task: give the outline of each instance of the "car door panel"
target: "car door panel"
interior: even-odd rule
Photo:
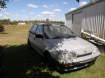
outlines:
[[[37,26],[38,25],[33,25],[29,32],[29,39],[33,44],[34,41],[35,33]]]
[[[34,42],[33,42],[36,47],[37,47],[39,53],[40,51],[40,54],[43,54],[44,48],[45,47],[44,42],[44,38],[38,38],[36,35],[40,34],[41,35],[44,37],[43,31],[43,27],[39,25],[36,30],[35,33]]]

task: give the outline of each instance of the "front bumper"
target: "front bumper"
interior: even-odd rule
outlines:
[[[64,64],[60,65],[60,70],[65,72],[70,71],[81,69],[89,66],[93,64],[94,64],[95,61],[97,57],[96,58],[83,62],[76,62],[71,64],[67,64],[63,65]]]

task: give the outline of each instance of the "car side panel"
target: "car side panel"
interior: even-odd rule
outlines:
[[[43,55],[43,52],[44,52],[46,46],[45,46],[44,41],[46,40],[44,38],[42,39],[41,38],[37,38],[35,34],[37,33],[36,31],[35,32],[32,31],[32,32],[30,32],[29,40],[30,40],[32,46],[36,50],[36,49],[39,54]],[[37,30],[38,27],[36,29]],[[43,28],[43,27],[42,27]],[[43,30],[43,29],[42,30]]]

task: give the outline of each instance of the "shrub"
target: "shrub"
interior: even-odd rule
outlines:
[[[4,26],[0,24],[0,32],[3,32],[4,30]]]

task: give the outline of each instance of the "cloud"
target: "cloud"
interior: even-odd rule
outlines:
[[[80,1],[79,6],[83,6],[89,3],[87,2],[83,1],[85,2],[81,2]],[[67,11],[72,11],[78,9],[76,8],[71,8]]]
[[[62,12],[63,10],[56,8],[52,5],[44,5],[41,7],[45,8],[50,9],[54,11],[53,13],[56,12]],[[51,11],[51,13],[52,13],[52,12]]]
[[[82,6],[86,5],[88,2],[83,1],[85,2],[80,2],[79,5]]]
[[[62,12],[62,10],[54,7],[55,6],[48,5],[44,5],[41,7],[53,10],[55,12]]]
[[[6,14],[3,14],[3,16],[8,17],[12,15],[8,13],[4,13]]]
[[[69,3],[67,2],[63,2],[64,5],[67,5]]]
[[[43,15],[39,14],[35,16],[40,17]]]
[[[0,19],[7,19],[12,15],[9,13],[4,13],[0,14]]]
[[[0,14],[0,17],[2,17],[2,14]]]
[[[50,5],[44,5],[41,7],[49,9],[54,9],[54,7]]]
[[[59,9],[55,9],[52,11],[57,12],[62,12],[64,10]]]
[[[47,5],[43,5],[43,8],[49,8],[51,7]]]
[[[27,7],[34,8],[38,8],[38,6],[33,4],[27,4]]]
[[[56,13],[48,11],[43,11],[42,14],[45,15],[54,15]]]
[[[6,10],[6,8],[0,8],[0,10]]]
[[[0,17],[8,17],[12,15],[8,13],[2,13],[4,14],[0,14]]]
[[[1,8],[0,8],[1,11],[3,9]]]
[[[76,10],[78,8],[70,8],[70,11]]]

